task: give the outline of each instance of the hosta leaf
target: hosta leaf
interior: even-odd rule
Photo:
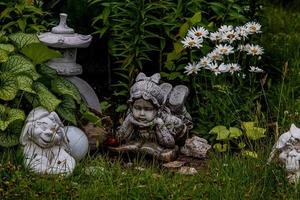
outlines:
[[[23,111],[19,109],[16,109],[10,108],[0,104],[1,109],[0,109],[2,112],[0,114],[0,130],[2,131],[6,130],[9,125],[14,122],[19,120],[20,121],[24,121],[25,119],[25,115]]]
[[[86,112],[82,114],[82,117],[92,123],[96,125],[101,126],[102,122],[101,123],[101,118],[96,115],[93,113],[89,111],[86,111]]]
[[[229,130],[224,126],[218,125],[220,126],[215,126],[214,128],[210,130],[209,134],[217,134],[217,136],[216,140],[224,140],[228,139],[228,138],[230,134]]]
[[[34,83],[34,90],[36,91],[40,105],[47,109],[49,112],[54,111],[61,102],[60,100],[56,98],[56,96],[51,93],[46,86],[45,86],[41,83],[38,82]]]
[[[64,78],[60,77],[57,78],[51,81],[51,86],[53,91],[58,94],[62,95],[66,95],[72,97],[78,103],[80,103],[81,99],[80,93],[79,92],[77,88],[70,82]]]
[[[0,49],[0,63],[3,63],[7,61],[9,57],[8,54],[8,52],[4,50]]]
[[[26,46],[21,49],[21,53],[28,57],[29,58],[36,64],[40,64],[45,62],[51,59],[55,58],[62,57],[62,56],[59,51],[54,50],[50,49],[46,46],[41,43],[33,43]]]
[[[223,145],[219,143],[216,144],[212,147],[219,152],[226,152],[228,148],[228,145],[227,144],[223,144]]]
[[[40,104],[38,100],[38,96],[33,94],[27,93],[25,93],[24,96],[28,102],[32,105],[33,108],[40,106]]]
[[[33,94],[37,93],[32,89],[33,80],[30,78],[26,76],[17,76],[16,78],[18,85],[18,89],[31,93],[35,93]]]
[[[7,62],[3,63],[4,64],[0,67],[0,71],[3,72],[9,72],[16,75],[26,75],[30,77],[35,80],[40,77],[39,76],[37,72],[36,73],[35,67],[31,62],[22,56],[18,55],[12,55],[14,56],[10,56]]]
[[[0,73],[0,99],[7,101],[14,99],[18,91],[18,87],[17,82],[15,78],[15,77],[8,73]]]
[[[71,98],[66,96],[56,109],[56,112],[64,119],[70,122],[75,125],[77,125],[76,118],[76,114],[75,116],[76,110],[76,105],[75,101]]]
[[[9,44],[0,44],[0,49],[1,49],[10,53],[14,51],[15,49],[15,47],[13,45]]]
[[[237,138],[241,136],[242,135],[242,131],[238,128],[234,127],[230,127],[229,130],[230,133],[229,138]]]
[[[8,36],[11,41],[20,49],[21,49],[26,46],[33,43],[40,43],[40,41],[39,41],[37,36],[35,35],[37,34],[30,34],[24,33],[18,32],[20,33],[15,33]]]

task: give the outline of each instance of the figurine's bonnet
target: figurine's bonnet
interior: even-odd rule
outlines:
[[[158,73],[155,74],[150,77],[148,77],[143,73],[139,73],[136,79],[136,80],[135,84],[131,87],[130,92],[130,97],[128,101],[129,104],[131,104],[137,99],[142,98],[146,100],[148,100],[152,102],[154,106],[159,107],[157,108],[161,107],[164,102],[165,97],[161,88],[159,85],[160,78],[160,74]]]

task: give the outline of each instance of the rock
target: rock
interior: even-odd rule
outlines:
[[[186,163],[182,161],[174,161],[172,162],[171,162],[163,164],[163,167],[170,168],[171,169],[183,167],[182,166]]]
[[[179,173],[185,175],[194,175],[198,173],[198,172],[195,168],[191,167],[184,166],[180,168],[178,172]]]
[[[212,146],[208,144],[207,140],[204,139],[197,136],[193,136],[192,138],[187,139],[184,146],[180,148],[181,153],[187,156],[190,156],[198,158],[204,158],[207,156],[207,152],[211,147]]]

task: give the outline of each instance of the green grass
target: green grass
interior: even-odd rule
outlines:
[[[277,165],[266,165],[267,153],[266,149],[260,153],[258,159],[242,157],[238,155],[219,155],[211,154],[210,159],[205,161],[204,167],[195,176],[183,175],[160,168],[155,162],[138,160],[133,161],[133,166],[129,168],[123,166],[120,160],[113,161],[105,156],[98,155],[95,157],[89,157],[78,165],[72,175],[68,177],[44,175],[42,176],[31,173],[22,166],[22,158],[19,150],[15,152],[5,152],[1,154],[2,164],[0,168],[0,199],[112,199],[236,199],[300,199],[299,190],[300,186],[295,187],[288,184],[285,178],[285,172]],[[94,173],[88,173],[87,170],[90,166],[95,167]],[[145,170],[139,170],[135,167],[141,167]]]

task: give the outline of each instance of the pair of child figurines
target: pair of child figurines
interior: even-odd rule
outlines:
[[[149,154],[160,160],[167,161],[175,160],[179,149],[178,144],[186,139],[187,133],[192,127],[191,117],[185,108],[184,103],[188,94],[188,88],[183,85],[179,85],[173,88],[172,85],[167,83],[159,84],[160,78],[160,74],[157,73],[150,77],[148,77],[143,73],[141,73],[137,76],[135,84],[130,88],[130,97],[128,101],[130,107],[124,121],[117,131],[116,135],[121,144],[120,146],[111,148],[113,150],[118,152],[131,151]]]

